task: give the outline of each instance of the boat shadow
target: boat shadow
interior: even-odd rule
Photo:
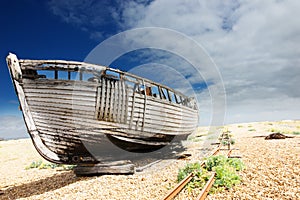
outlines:
[[[4,190],[0,190],[0,199],[15,199],[31,197],[31,196],[38,195],[58,189],[78,181],[84,178],[79,177],[75,177],[77,176],[72,172],[74,171],[68,171],[57,174],[55,174],[52,176],[38,180],[16,186],[9,187],[9,188]]]

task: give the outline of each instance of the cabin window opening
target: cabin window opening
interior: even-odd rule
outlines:
[[[133,88],[135,93],[140,93],[140,88],[138,83],[135,83]]]
[[[182,104],[181,97],[180,95],[176,94],[175,93],[175,97],[178,104]]]
[[[118,80],[120,80],[120,73],[109,70],[106,70],[105,73],[105,77],[109,79]]]
[[[131,76],[124,75],[123,74],[122,79],[130,82],[137,83],[138,82],[136,78],[131,77]]]
[[[174,92],[170,91],[169,92],[169,93],[171,100],[172,103],[177,103],[176,98]]]
[[[145,86],[143,85],[139,85],[139,93],[145,95]]]
[[[79,73],[77,72],[70,72],[70,80],[79,80]]]
[[[170,101],[168,93],[168,90],[165,88],[161,88],[162,94],[162,99],[164,99]]]
[[[89,73],[83,73],[83,75],[82,80],[85,81],[93,82],[97,82],[98,78],[97,80],[97,76],[96,78],[93,74]]]
[[[181,96],[182,105],[187,106],[187,99]]]
[[[152,92],[151,87],[147,86],[146,87],[146,95],[148,96],[152,96]]]
[[[59,71],[58,75],[58,79],[63,80],[68,80],[68,72],[66,71]]]
[[[127,88],[131,90],[135,90],[133,89],[137,90],[135,91],[136,93],[138,89],[136,88],[139,88],[135,86],[136,84],[130,81],[126,81],[128,80],[124,81]]]
[[[156,86],[152,86],[151,88],[152,92],[152,96],[156,98],[161,98],[161,97],[158,86],[154,85]]]
[[[39,77],[39,78],[54,79],[54,76],[53,71],[47,70],[38,70],[36,71]]]

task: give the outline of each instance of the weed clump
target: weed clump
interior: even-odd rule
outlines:
[[[50,169],[61,168],[63,170],[72,170],[74,167],[74,165],[67,165],[51,163],[47,163],[42,161],[43,160],[37,160],[39,161],[34,161],[29,165],[25,167],[26,170],[33,169],[33,168],[42,169]]]
[[[191,173],[195,174],[193,178],[186,186],[189,193],[194,189],[203,187],[209,178],[210,176],[210,171],[215,171],[216,173],[215,181],[211,190],[212,193],[219,191],[223,191],[223,190],[232,188],[233,186],[238,184],[241,182],[241,178],[237,172],[243,170],[245,167],[244,163],[240,159],[236,158],[228,158],[222,155],[216,156],[211,156],[205,159],[205,166],[202,168],[199,162],[188,164],[182,169],[180,169],[178,173],[177,179],[178,183]]]

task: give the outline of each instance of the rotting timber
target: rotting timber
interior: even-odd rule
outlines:
[[[76,164],[89,166],[94,164],[108,166],[107,162],[118,163],[123,160],[128,165],[127,157],[122,157],[123,152],[150,152],[160,149],[174,141],[184,139],[196,129],[198,122],[198,109],[194,98],[190,98],[168,87],[141,77],[115,69],[99,65],[73,61],[55,60],[19,60],[16,55],[10,53],[7,57],[7,62],[16,92],[18,96],[24,119],[29,134],[37,151],[46,159],[52,162],[67,164]]]

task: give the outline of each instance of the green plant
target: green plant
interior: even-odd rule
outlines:
[[[222,155],[217,155],[219,156],[212,156],[208,158],[206,164],[206,168],[216,172],[216,178],[212,192],[220,191],[231,188],[232,186],[240,183],[241,179],[239,175],[238,176],[237,171],[243,170],[245,167],[243,163],[240,159],[234,158],[226,158],[226,157]]]
[[[187,140],[190,141],[194,142],[198,142],[203,140],[204,139],[198,136],[190,136],[190,138],[189,136]]]
[[[195,188],[203,187],[210,176],[210,172],[209,174],[208,171],[215,171],[216,173],[215,181],[211,190],[212,193],[226,189],[228,189],[241,182],[241,178],[237,173],[237,171],[243,170],[245,167],[243,163],[240,159],[236,158],[228,158],[222,155],[212,156],[206,158],[204,169],[198,162],[196,163],[187,164],[184,169],[180,169],[177,178],[178,183],[191,173],[195,174],[194,175],[193,179],[187,184],[186,189],[190,192]]]
[[[256,129],[252,129],[254,128],[247,130],[249,131],[256,131]]]
[[[204,186],[206,182],[209,178],[209,176],[207,172],[208,171],[203,168],[202,168],[199,162],[194,163],[188,164],[187,164],[184,168],[179,170],[177,177],[177,181],[179,182],[181,181],[191,173],[195,174],[194,175],[194,176],[190,182],[186,185],[188,192],[190,192],[195,188],[199,188]]]
[[[299,131],[295,131],[291,133],[295,135],[300,135],[300,132]]]
[[[35,168],[42,169],[54,169],[59,167],[63,169],[64,170],[70,170],[74,168],[74,165],[67,165],[51,163],[46,163],[41,160],[37,160],[39,161],[33,161],[30,165],[25,168],[26,170]]]
[[[231,138],[227,140],[224,140],[222,141],[222,145],[228,145],[230,142],[231,145],[235,144],[235,140]]]
[[[280,130],[273,128],[269,129],[270,132],[282,132]]]
[[[25,169],[38,168],[41,166],[42,162],[42,160],[37,160],[39,161],[33,161],[30,165],[25,168]]]
[[[239,128],[243,128],[243,126],[241,125],[236,126]]]
[[[222,155],[217,155],[219,156],[211,156],[206,159],[205,164],[205,168],[209,171],[210,171],[214,168],[213,167],[220,165],[225,165],[227,159],[226,157]]]
[[[190,136],[192,135],[188,136],[187,140],[190,141],[194,140],[196,137],[194,136]]]
[[[235,169],[229,165],[220,165],[214,167],[214,171],[216,172],[216,179],[214,183],[214,187],[221,187],[230,188],[234,185],[239,184],[241,180],[240,176],[237,174]]]
[[[232,167],[237,171],[240,171],[244,169],[245,167],[244,163],[239,159],[237,158],[228,158],[227,161],[228,165]]]
[[[177,176],[177,181],[180,182],[182,180],[191,173],[195,173],[202,170],[200,163],[196,162],[197,163],[191,163],[186,165],[185,168],[181,169],[180,168]]]
[[[218,137],[214,135],[210,135],[212,136],[207,137],[208,140],[215,139]]]

